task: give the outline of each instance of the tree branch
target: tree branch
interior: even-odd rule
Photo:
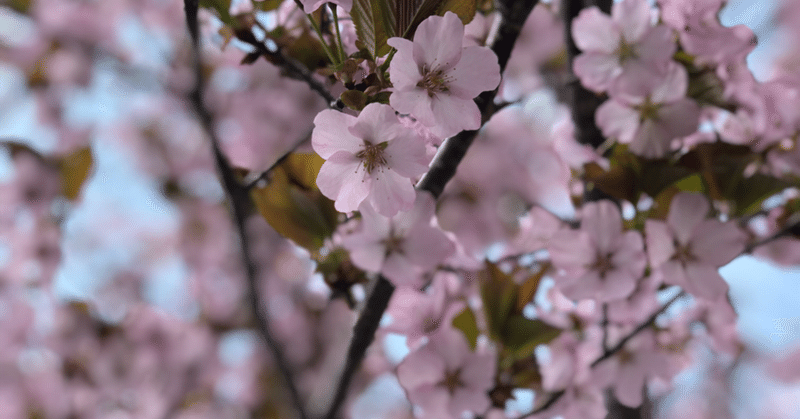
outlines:
[[[256,187],[260,181],[267,179],[270,173],[278,166],[282,163],[299,147],[311,138],[311,132],[309,132],[292,145],[289,149],[276,159],[276,161],[265,170],[254,177],[252,177],[247,181],[245,189],[250,190]]]
[[[618,352],[633,338],[641,332],[649,327],[655,322],[656,318],[660,315],[676,301],[686,295],[684,290],[682,291],[668,301],[660,308],[639,325],[631,332],[620,340],[615,346],[605,351],[601,356],[591,363],[590,367],[595,367],[602,362],[610,358]],[[517,419],[524,419],[543,412],[553,406],[564,394],[566,390],[562,390],[552,394],[550,398],[540,407],[528,413],[518,417]]]
[[[333,402],[326,415],[326,419],[335,419],[345,399],[352,377],[358,369],[374,336],[381,318],[394,291],[395,287],[384,277],[380,276],[356,324],[348,352],[345,368],[341,377]],[[479,131],[464,131],[448,139],[443,143],[436,159],[432,162],[430,170],[418,184],[415,189],[430,192],[436,199],[440,196],[449,180],[455,175],[456,169]],[[492,49],[498,57],[501,73],[505,68],[521,29],[527,18],[539,0],[498,0],[497,5],[502,20]],[[480,95],[476,100],[482,116],[482,123],[487,122],[497,109],[493,104],[497,89]]]
[[[215,132],[213,118],[203,102],[204,82],[202,75],[199,30],[197,17],[198,7],[198,0],[184,0],[187,25],[191,38],[195,81],[194,86],[189,95],[190,102],[202,125],[211,144],[217,169],[232,208],[234,220],[240,240],[242,260],[245,267],[249,290],[249,304],[261,334],[274,357],[278,368],[286,383],[293,404],[301,419],[308,419],[298,388],[294,381],[291,369],[280,345],[273,334],[266,315],[262,310],[255,263],[250,256],[250,244],[246,231],[245,222],[250,210],[251,202],[247,188],[238,181],[230,164],[222,152]]]
[[[313,77],[313,73],[304,66],[293,59],[284,54],[280,48],[274,51],[268,48],[264,42],[258,40],[250,29],[236,30],[236,35],[238,39],[254,47],[258,53],[267,58],[272,63],[284,69],[289,77],[303,81],[314,91],[326,100],[328,107],[340,110],[343,108],[337,105],[337,100],[328,90],[324,85]]]
[[[604,143],[605,139],[595,122],[595,114],[597,109],[603,102],[602,98],[582,86],[572,70],[574,59],[580,52],[572,36],[572,23],[584,6],[583,1],[579,0],[564,0],[561,6],[562,17],[564,25],[564,39],[568,60],[568,78],[569,82],[566,87],[567,104],[571,110],[572,118],[575,128],[575,138],[578,143],[590,145],[595,149]],[[611,198],[597,188],[593,188],[585,193],[584,198],[587,202]],[[602,7],[610,6],[610,1],[600,0]]]

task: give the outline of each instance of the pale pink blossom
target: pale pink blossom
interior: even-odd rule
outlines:
[[[661,158],[670,151],[672,140],[689,135],[697,130],[700,116],[700,109],[696,102],[685,97],[688,86],[688,76],[686,70],[676,63],[670,62],[664,74],[656,74],[639,67],[617,83],[611,93],[611,99],[602,104],[596,112],[596,121],[604,136],[613,138],[622,143],[628,144],[633,153],[649,158]]]
[[[647,249],[651,267],[662,271],[665,283],[683,287],[686,291],[698,297],[709,300],[715,300],[727,292],[728,286],[718,272],[718,268],[730,262],[743,251],[747,237],[733,222],[724,223],[718,220],[707,218],[710,207],[708,200],[702,195],[694,193],[680,193],[673,198],[666,222],[649,219],[645,224]]]
[[[582,10],[571,26],[576,45],[584,52],[575,58],[574,71],[586,88],[598,92],[606,91],[615,79],[627,76],[633,68],[641,66],[656,71],[661,70],[670,60],[676,48],[670,28],[662,25],[651,27],[651,8],[646,0],[625,0],[613,3],[611,16],[602,13],[599,8],[593,7]]]
[[[387,43],[398,50],[390,63],[390,77],[395,89],[390,98],[390,103],[398,112],[411,115],[430,128],[434,135],[444,138],[454,135],[463,130],[475,130],[481,126],[481,115],[473,99],[482,92],[496,88],[501,80],[499,65],[493,52],[488,48],[476,46],[463,47],[464,37],[464,25],[454,13],[448,11],[443,17],[431,16],[421,23],[416,30],[413,42],[402,38],[390,38]]]
[[[411,209],[416,197],[411,179],[423,173],[427,168],[425,144],[413,131],[403,126],[389,105],[370,104],[356,117],[332,110],[324,110],[314,119],[315,127],[312,134],[312,147],[325,161],[318,175],[317,184],[322,193],[335,201],[335,208],[342,212],[356,211],[365,200],[384,216],[392,216],[399,211]]]
[[[549,246],[549,251],[553,264],[559,271],[557,285],[567,297],[577,299],[592,298],[602,302],[624,298],[633,292],[637,281],[643,275],[646,261],[641,234],[635,231],[623,232],[621,215],[618,207],[610,201],[605,200],[594,203],[589,203],[584,206],[581,230],[563,230],[554,234]]]
[[[598,381],[613,388],[615,396],[620,403],[630,407],[636,407],[641,405],[643,400],[643,388],[649,379],[653,377],[661,377],[669,380],[673,375],[674,369],[668,355],[659,349],[652,330],[644,330],[635,336],[616,354],[596,366],[593,372]]]
[[[321,6],[326,3],[333,3],[341,7],[348,12],[352,9],[352,0],[299,0],[302,4],[305,13],[309,14],[317,10]]]
[[[793,352],[783,356],[779,359],[774,360],[769,363],[766,370],[775,378],[780,381],[786,383],[796,383],[800,382],[800,349],[795,349]],[[785,326],[780,331],[786,330]],[[792,320],[790,319],[781,319],[784,320]]]
[[[738,25],[731,27],[726,27],[721,24],[718,15],[726,0],[659,0],[662,17],[665,23],[678,30],[681,44],[686,52],[696,57],[697,61],[701,63],[711,63],[725,64],[743,60],[755,48],[755,36],[752,30],[744,25]]]
[[[480,346],[476,352],[472,352],[465,337],[460,331],[450,328],[443,328],[431,336],[428,345],[408,355],[398,367],[397,374],[400,384],[405,388],[411,402],[421,407],[425,413],[424,417],[442,419],[460,419],[465,412],[484,413],[491,405],[487,392],[493,387],[496,365],[496,358],[493,352]]]
[[[342,238],[342,244],[350,253],[350,257],[355,265],[370,272],[379,272],[386,276],[396,286],[410,286],[419,287],[422,274],[442,262],[454,252],[454,245],[441,230],[431,224],[435,204],[432,196],[426,192],[417,192],[417,201],[410,211],[400,212],[390,219],[375,212],[370,206],[362,204],[359,208],[362,218],[361,230]]]
[[[435,276],[432,284],[425,293],[410,287],[401,287],[396,290],[390,302],[387,312],[392,318],[392,323],[384,329],[389,332],[399,333],[407,336],[407,345],[413,349],[426,337],[436,332],[442,327],[450,324],[452,320],[464,307],[463,302],[454,302],[448,294],[447,285],[447,279],[439,276]]]

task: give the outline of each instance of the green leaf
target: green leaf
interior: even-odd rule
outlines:
[[[254,188],[251,192],[251,196],[259,212],[276,231],[314,254],[323,244],[325,239],[331,235],[336,227],[338,212],[334,209],[332,201],[322,195],[316,186],[315,181],[319,169],[324,161],[315,154],[306,154],[296,153],[291,155],[280,165],[272,171],[270,180],[265,187]]]
[[[518,288],[517,295],[517,299],[514,312],[521,313],[528,304],[532,302],[536,292],[538,290],[541,280],[551,267],[550,263],[545,263],[541,265],[538,271],[526,279]]]
[[[283,2],[283,0],[265,0],[263,1],[257,1],[253,2],[254,9],[261,11],[269,11],[276,10]]]
[[[768,175],[757,173],[748,178],[745,178],[740,181],[733,192],[733,199],[736,205],[736,215],[748,215],[753,214],[760,210],[763,200],[782,191],[787,188],[794,186],[794,184]]]
[[[327,57],[321,44],[317,37],[313,36],[310,31],[306,30],[300,34],[297,38],[291,40],[291,42],[284,50],[288,55],[302,64],[311,71],[324,66],[327,61]]]
[[[356,90],[345,90],[340,96],[340,98],[345,105],[351,109],[358,111],[362,110],[367,104],[368,99],[367,95],[363,92]]]
[[[31,0],[10,0],[5,4],[13,10],[20,13],[26,14],[30,8]]]
[[[236,26],[236,23],[233,17],[229,13],[231,2],[230,0],[199,0],[199,6],[211,9],[215,11],[222,22],[231,27]]]
[[[636,174],[629,166],[617,164],[612,164],[608,171],[604,170],[600,165],[594,162],[590,162],[584,166],[584,170],[586,179],[603,192],[615,198],[627,200],[630,202],[637,202],[639,192],[636,183]]]
[[[454,12],[462,21],[465,25],[473,19],[477,10],[477,0],[443,0],[437,10],[437,15],[443,16],[448,11]]]
[[[674,184],[675,187],[682,192],[704,192],[704,187],[703,180],[700,174],[693,174],[682,179]]]
[[[470,345],[473,351],[476,349],[477,339],[480,333],[477,326],[477,320],[473,312],[470,308],[466,308],[452,320],[452,325],[463,333]]]
[[[461,19],[464,24],[468,23],[473,19],[477,9],[477,0],[423,0],[414,11],[412,7],[405,6],[406,2],[402,0],[398,0],[401,5],[397,13],[398,17],[397,25],[398,33],[402,33],[405,38],[412,39],[419,24],[430,16],[435,15],[443,16],[447,11],[452,11]]]
[[[506,321],[511,314],[517,299],[517,286],[511,276],[503,272],[494,264],[488,262],[486,271],[487,275],[481,285],[482,299],[489,325],[490,335],[496,339],[500,338]]]
[[[79,195],[83,185],[88,177],[93,166],[93,158],[90,147],[86,146],[58,160],[58,165],[62,181],[62,190],[65,197],[70,200],[75,200]]]
[[[516,315],[507,319],[503,329],[502,340],[505,346],[514,352],[516,356],[529,356],[536,346],[550,342],[561,333],[561,329],[549,325],[539,320],[535,320],[529,319],[521,315]]]
[[[762,173],[756,173],[745,177],[749,165],[758,164],[758,156],[752,153],[749,147],[729,144],[721,142],[700,144],[680,159],[679,163],[698,172],[702,178],[704,189],[712,199],[729,201],[735,204],[734,214],[739,215],[751,214],[759,210],[764,199],[794,185],[793,183]],[[680,189],[687,190],[693,190],[686,187]]]
[[[353,20],[358,38],[370,54],[374,57],[379,57],[389,52],[390,48],[386,43],[388,39],[397,35],[397,28],[395,18],[395,0],[354,0],[350,14]],[[404,0],[396,0],[402,2]]]

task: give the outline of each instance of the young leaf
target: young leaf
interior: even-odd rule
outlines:
[[[438,15],[443,15],[448,11],[454,12],[462,21],[465,25],[473,19],[477,10],[477,0],[443,0],[437,10]]]
[[[268,186],[252,189],[251,196],[259,212],[277,232],[313,253],[319,249],[336,228],[337,214],[331,201],[320,193],[315,184],[315,179],[323,160],[314,154],[292,154],[280,165],[273,170]]]
[[[528,319],[521,315],[516,315],[507,319],[502,336],[502,340],[505,346],[512,351],[518,356],[529,356],[536,346],[550,342],[561,333],[561,329],[549,325],[539,320]]]
[[[443,16],[448,11],[454,12],[462,21],[465,25],[473,19],[477,9],[477,0],[422,0],[410,1],[398,0],[400,3],[397,15],[398,19],[397,24],[398,32],[408,39],[412,39],[416,29],[422,21],[433,15]]]
[[[220,19],[223,23],[229,26],[235,26],[235,20],[229,13],[231,2],[230,0],[199,0],[199,6],[211,9],[215,11]]]
[[[514,282],[513,278],[499,269],[495,264],[488,263],[486,273],[487,275],[482,278],[481,291],[484,306],[489,325],[489,329],[490,335],[494,338],[499,338],[502,334],[506,321],[512,314],[517,298],[518,287]]]
[[[70,200],[74,200],[79,196],[81,189],[93,166],[93,158],[90,147],[86,146],[68,155],[58,161],[58,166],[61,174],[63,195]]]
[[[377,57],[384,55],[389,52],[390,48],[386,43],[388,39],[397,35],[397,30],[395,18],[395,0],[354,0],[350,14],[353,20],[358,38],[372,56]]]
[[[479,332],[475,315],[470,308],[467,307],[458,315],[453,319],[452,323],[455,328],[460,330],[464,335],[469,343],[473,352],[476,348]]]

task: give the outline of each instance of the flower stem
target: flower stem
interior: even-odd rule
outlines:
[[[335,30],[336,34],[339,53],[340,62],[345,62],[346,56],[341,36],[339,25],[338,15],[337,10],[337,6],[333,3],[327,3],[330,9],[333,17]]]

